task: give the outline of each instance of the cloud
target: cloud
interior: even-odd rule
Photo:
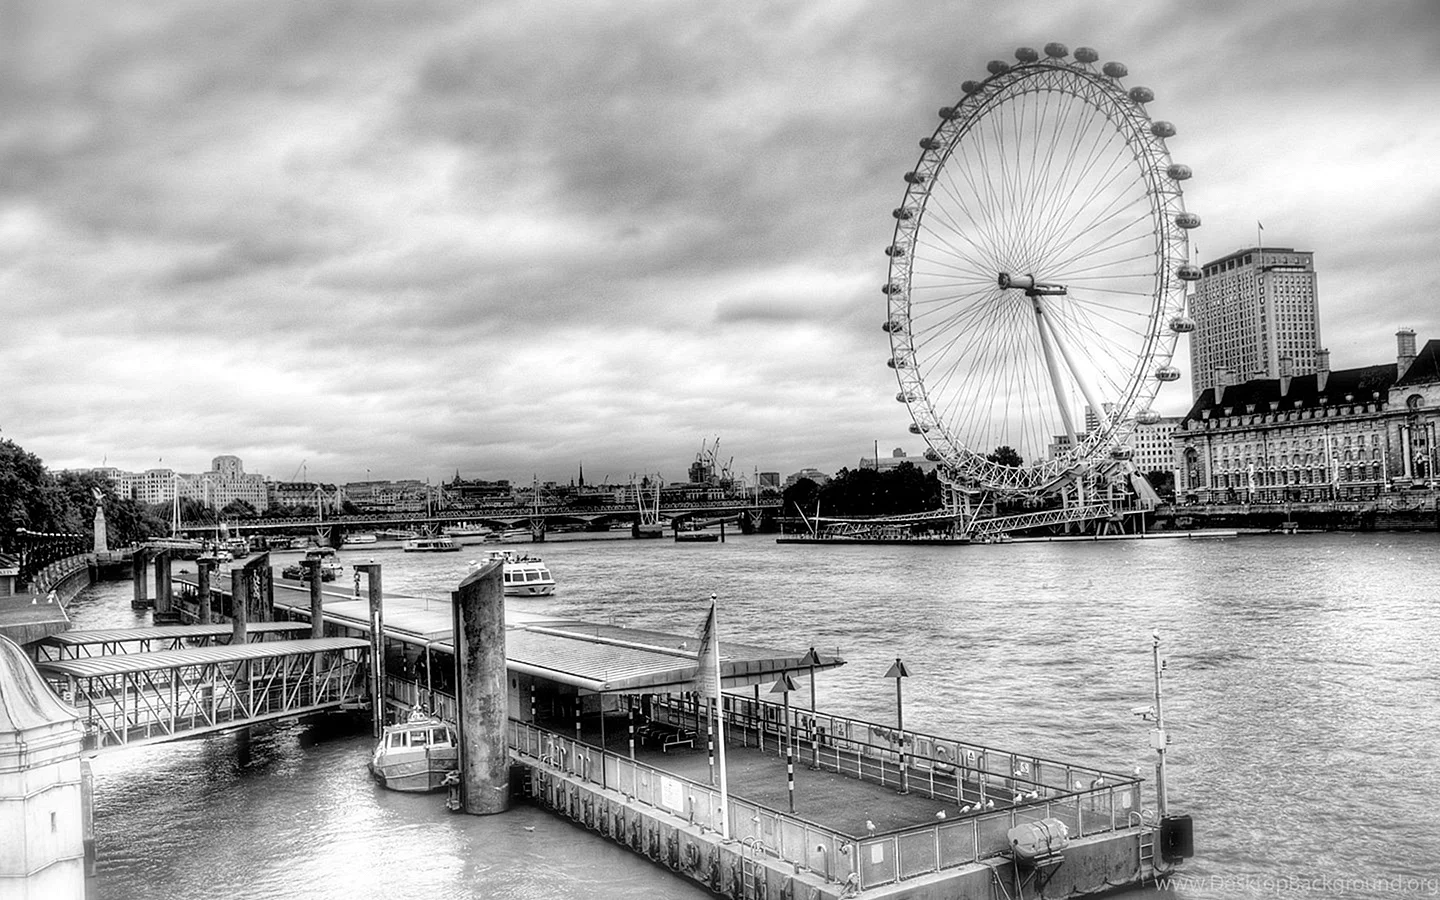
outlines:
[[[582,458],[596,477],[658,470],[678,479],[702,440],[719,435],[745,471],[850,466],[877,441],[919,452],[889,369],[881,285],[904,174],[964,81],[1021,45],[1092,44],[1158,94],[1150,112],[1178,124],[1171,153],[1197,170],[1186,200],[1206,221],[1196,240],[1208,258],[1254,241],[1254,220],[1264,220],[1266,240],[1314,250],[1321,274],[1322,324],[1339,366],[1389,358],[1398,324],[1440,337],[1440,317],[1416,285],[1440,236],[1429,212],[1440,192],[1434,161],[1437,13],[1432,3],[1123,4],[894,4],[859,2],[774,5],[268,2],[68,4],[24,0],[7,8],[0,53],[0,349],[6,370],[0,429],[54,466],[172,464],[193,471],[221,452],[239,453],[249,469],[284,479],[305,459],[311,477],[410,476],[567,477]]]

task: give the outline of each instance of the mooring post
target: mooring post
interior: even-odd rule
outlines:
[[[230,569],[231,592],[232,646],[240,646],[247,642],[248,601],[249,583],[245,567]]]
[[[368,582],[371,664],[371,675],[372,729],[374,737],[380,737],[385,723],[385,691],[387,674],[384,641],[381,571],[380,565],[374,562],[354,565],[356,573],[365,573]],[[312,609],[315,601],[312,587]]]
[[[322,583],[322,572],[318,559],[306,559],[301,562],[309,589],[311,628],[311,638],[324,638]]]
[[[155,588],[155,610],[157,614],[168,615],[172,608],[173,584],[171,578],[171,551],[164,550],[155,556],[154,570]]]
[[[497,559],[471,573],[453,594],[453,643],[455,650],[457,707],[459,714],[462,807],[468,814],[483,815],[505,812],[509,807],[508,705],[502,561]]]
[[[139,548],[132,554],[132,573],[133,589],[132,608],[141,609],[145,608],[149,605],[147,589],[147,555],[144,548]]]
[[[211,572],[218,566],[218,560],[213,557],[202,557],[197,560],[197,601],[198,607],[197,616],[199,624],[210,624],[212,620]]]

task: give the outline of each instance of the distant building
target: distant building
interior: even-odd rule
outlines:
[[[760,472],[758,476],[759,484],[762,489],[779,489],[781,484],[781,478],[779,472]]]
[[[784,488],[789,488],[802,479],[807,478],[813,481],[818,485],[822,485],[831,480],[831,476],[827,475],[812,467],[807,467],[786,477],[784,484]]]
[[[910,463],[923,472],[933,471],[938,467],[938,463],[930,461],[923,456],[909,456],[904,449],[897,447],[892,450],[889,456],[875,457],[861,457],[857,468],[864,469],[874,469],[882,472],[894,469],[905,463]]]
[[[1188,306],[1196,327],[1190,338],[1192,388],[1195,399],[1216,385],[1217,373],[1237,384],[1258,379],[1279,379],[1282,358],[1290,358],[1293,376],[1311,374],[1319,369],[1320,334],[1316,277],[1312,252],[1276,247],[1252,247],[1206,263]]]
[[[1176,430],[1177,495],[1201,502],[1282,502],[1288,500],[1369,500],[1391,489],[1437,484],[1437,425],[1440,421],[1440,340],[1430,340],[1417,355],[1413,330],[1398,332],[1396,362],[1331,371],[1326,354],[1320,354],[1320,371],[1297,375],[1286,364],[1280,376],[1230,384],[1225,380],[1201,394]]]
[[[179,473],[169,468],[153,468],[140,473],[130,472],[111,467],[75,470],[103,475],[114,485],[118,496],[147,504],[173,503],[177,494],[183,498],[192,498],[218,510],[236,500],[242,500],[261,512],[268,506],[268,497],[265,475],[245,474],[242,460],[233,454],[214,457],[210,471],[194,474]]]

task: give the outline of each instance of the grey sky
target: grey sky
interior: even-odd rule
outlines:
[[[716,437],[741,471],[852,467],[875,443],[920,451],[888,368],[882,294],[891,216],[934,115],[992,60],[1052,41],[1093,46],[1157,94],[1150,113],[1176,123],[1172,157],[1195,168],[1185,204],[1205,220],[1194,239],[1204,260],[1254,243],[1259,219],[1266,243],[1316,251],[1323,334],[1337,368],[1389,360],[1397,327],[1440,338],[1440,310],[1427,285],[1440,242],[1440,6],[1432,2],[817,3],[171,2],[60,3],[19,0],[0,9],[0,431],[55,466],[203,469],[214,454],[240,454],[248,469],[287,479],[304,462],[312,479],[450,476],[570,479],[582,460],[589,480],[653,471],[678,479],[703,440]],[[1178,413],[1189,396],[1183,380],[1161,409]]]

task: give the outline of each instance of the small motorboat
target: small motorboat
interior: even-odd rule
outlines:
[[[417,706],[403,722],[385,726],[369,765],[370,772],[385,788],[408,792],[428,792],[448,786],[447,776],[458,769],[458,741],[453,728],[442,720],[425,712]]]
[[[344,570],[344,566],[335,560],[336,551],[329,547],[312,547],[306,551],[304,560],[314,560],[319,567],[322,581],[334,581]],[[302,580],[306,579],[305,570],[302,561],[283,567],[281,574],[283,578],[295,580]]]

